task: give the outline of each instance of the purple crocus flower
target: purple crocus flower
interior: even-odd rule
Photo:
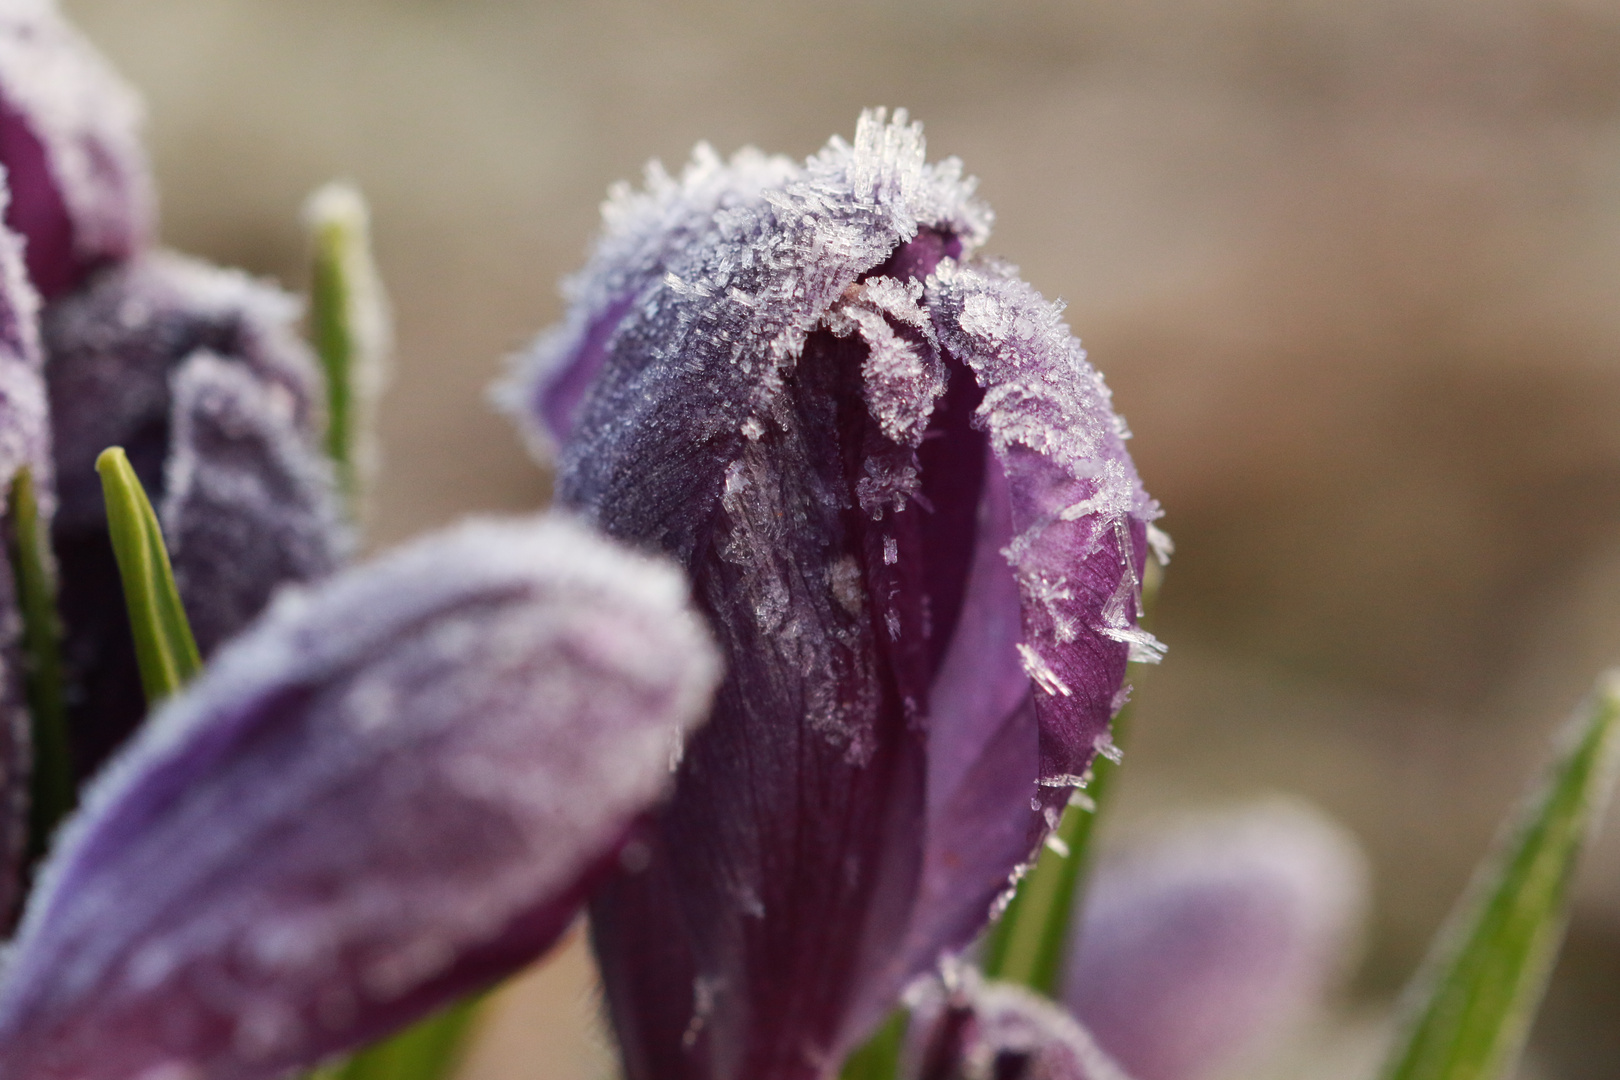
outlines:
[[[612,535],[669,553],[686,568],[729,662],[711,723],[686,751],[674,799],[649,838],[644,866],[616,877],[593,902],[593,934],[614,1021],[632,1079],[823,1077],[892,1005],[903,985],[972,939],[1107,740],[1129,657],[1154,657],[1157,644],[1137,626],[1139,582],[1157,508],[1140,487],[1106,388],[1054,307],[1003,266],[974,259],[991,219],[955,160],[926,165],[920,127],[875,111],[862,116],[853,146],[838,139],[802,165],[747,150],[725,163],[704,147],[678,180],[651,166],[645,193],[616,190],[592,261],[569,285],[568,321],[542,338],[504,393],[538,448],[560,443],[557,497]]]
[[[0,1075],[31,1080],[254,1080],[277,1077],[378,1037],[520,968],[556,939],[671,777],[671,763],[686,731],[704,717],[718,673],[717,655],[674,567],[617,549],[571,520],[544,519],[467,524],[330,579],[317,590],[286,589],[258,624],[224,648],[192,687],[165,705],[96,780],[41,873],[0,982]]]
[[[79,689],[72,713],[77,764],[87,774],[133,729],[145,712],[94,460],[107,445],[123,445],[136,472],[160,509],[180,591],[204,657],[261,611],[279,583],[318,578],[338,566],[348,547],[330,467],[318,449],[319,378],[315,360],[296,332],[297,302],[272,286],[167,253],[148,253],[97,274],[85,287],[47,307],[44,325],[60,504],[52,539],[62,570],[62,611],[68,631],[65,656]]]
[[[921,984],[911,995],[912,1025],[923,1034],[911,1041],[905,1073],[907,1080],[1133,1080],[1098,1044],[1092,1035],[1059,1006],[1014,984],[984,982],[973,969],[963,968],[948,972],[946,978]]]
[[[336,566],[346,549],[332,477],[317,444],[321,415],[318,369],[294,328],[299,305],[271,286],[148,248],[153,220],[150,170],[139,141],[140,105],[134,94],[60,15],[51,0],[15,0],[0,13],[0,159],[13,195],[5,222],[24,238],[29,276],[47,302],[43,322],[61,512],[52,530],[61,573],[75,763],[87,776],[139,721],[145,711],[102,508],[94,458],[109,445],[123,444],[141,480],[161,504],[164,527],[174,539],[175,572],[204,656],[261,610],[278,583],[316,578]]]
[[[138,137],[142,110],[137,97],[102,58],[59,14],[52,0],[8,0],[0,14],[0,154],[11,192],[4,223],[25,239],[28,274],[47,301],[76,288],[96,267],[126,258],[139,249],[152,231],[153,199],[147,163]]]
[[[1076,942],[1070,953],[1064,1009],[1006,984],[985,984],[972,969],[956,968],[915,988],[906,1080],[1124,1080],[1205,1080],[1242,1074],[1293,1034],[1313,1011],[1321,1008],[1350,951],[1366,902],[1366,865],[1357,846],[1338,826],[1305,805],[1275,800],[1201,817],[1144,839],[1101,861],[1075,918]]]
[[[1366,904],[1366,868],[1358,848],[1340,827],[1304,805],[1279,800],[1195,819],[1104,860],[1076,921],[1078,936],[1070,957],[1064,996],[1073,1013],[1137,1080],[1213,1080],[1263,1054],[1322,1003],[1353,944]]]

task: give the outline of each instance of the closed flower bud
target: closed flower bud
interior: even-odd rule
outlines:
[[[824,1076],[891,1006],[904,984],[971,940],[1108,738],[1129,657],[1155,658],[1157,644],[1137,626],[1140,581],[1157,507],[1140,487],[1106,388],[1053,306],[1003,267],[975,259],[991,218],[954,160],[927,165],[919,126],[868,113],[852,145],[836,140],[802,165],[745,151],[726,164],[703,148],[680,179],[651,168],[645,193],[615,192],[591,264],[567,286],[573,304],[565,324],[544,336],[504,393],[540,451],[557,450],[558,498],[612,535],[671,555],[687,569],[729,665],[711,723],[687,750],[673,803],[660,817],[645,871],[616,879],[593,906],[593,927],[607,995],[632,1078]]]
[[[142,109],[136,96],[87,41],[62,19],[53,0],[9,0],[0,11],[0,157],[11,193],[4,222],[25,239],[27,269],[37,289],[48,301],[77,287],[96,267],[132,256],[152,232],[153,200],[148,162],[138,140]]]
[[[79,768],[87,774],[129,733],[145,711],[94,460],[107,446],[121,445],[161,514],[172,545],[176,580],[204,657],[259,612],[278,583],[318,578],[335,567],[348,547],[330,469],[319,450],[319,378],[314,359],[294,328],[300,308],[292,298],[269,285],[172,254],[151,252],[99,274],[86,288],[48,307],[44,327],[60,506],[52,536],[62,570],[67,662],[78,689],[71,712]]]
[[[566,928],[590,887],[615,860],[639,816],[666,791],[680,738],[704,717],[718,671],[716,654],[674,568],[617,549],[571,521],[474,523],[419,542],[309,590],[288,589],[254,627],[227,646],[191,687],[165,705],[97,779],[45,865],[0,981],[0,1075],[37,1080],[269,1080],[382,1036],[527,964]]]

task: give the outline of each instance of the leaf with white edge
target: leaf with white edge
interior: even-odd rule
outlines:
[[[1508,1074],[1520,1054],[1562,941],[1576,866],[1605,805],[1620,754],[1620,672],[1607,672],[1562,734],[1557,753],[1546,777],[1510,821],[1493,854],[1484,862],[1407,992],[1404,1026],[1381,1075],[1386,1080],[1495,1080]]]

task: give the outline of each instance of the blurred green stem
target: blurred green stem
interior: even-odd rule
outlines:
[[[347,185],[333,183],[313,193],[306,206],[306,219],[312,242],[311,331],[326,377],[327,397],[326,447],[353,515],[358,518],[371,409],[383,379],[390,337],[388,307],[370,248],[368,211],[359,191]]]
[[[58,823],[75,807],[76,795],[63,694],[60,646],[61,626],[56,604],[57,587],[54,557],[40,512],[31,470],[25,466],[16,474],[8,497],[12,564],[23,621],[23,652],[33,748],[29,833],[30,859],[41,858]]]

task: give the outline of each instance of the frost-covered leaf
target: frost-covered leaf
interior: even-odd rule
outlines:
[[[12,196],[5,215],[6,225],[27,239],[27,271],[37,290],[49,300],[70,291],[98,266],[132,256],[152,232],[153,200],[149,167],[138,137],[143,111],[134,93],[95,50],[61,17],[53,0],[9,0],[0,10],[0,157]]]
[[[1479,869],[1469,890],[1435,942],[1422,970],[1406,993],[1404,1027],[1385,1063],[1384,1080],[1496,1080],[1509,1074],[1522,1049],[1562,941],[1578,859],[1602,815],[1620,758],[1620,672],[1603,675],[1591,696],[1564,730],[1551,768],[1508,824],[1495,852]]]
[[[188,691],[169,701],[95,784],[59,842],[35,890],[0,986],[0,1075],[105,1080],[167,1075],[226,1080],[270,1078],[380,1037],[523,966],[564,930],[590,884],[612,862],[637,817],[664,792],[682,733],[703,717],[718,670],[711,645],[672,568],[616,549],[567,520],[470,524],[412,545],[310,590],[286,590],[254,629],[226,647]]]

